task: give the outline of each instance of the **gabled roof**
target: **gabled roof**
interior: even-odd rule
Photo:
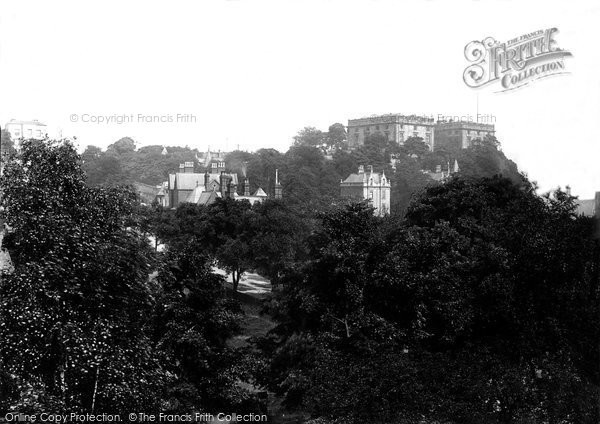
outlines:
[[[195,203],[199,205],[205,205],[212,204],[219,196],[220,198],[220,193],[219,193],[215,191],[205,191],[200,194],[200,195],[198,199]]]
[[[374,173],[367,172],[365,173],[354,173],[349,175],[341,184],[361,184],[365,181],[368,185],[371,178],[373,179],[373,185],[380,185],[384,176],[382,173],[372,172]],[[386,184],[388,181],[386,177]]]
[[[191,190],[195,189],[199,185],[204,185],[204,174],[198,173],[178,173],[169,175],[171,181],[171,176],[174,175],[173,185],[171,185],[171,189],[175,187],[179,190]]]
[[[220,184],[220,174],[218,173],[209,173],[209,181],[213,182],[213,180]],[[230,173],[228,173],[224,175],[231,177],[232,179],[232,184],[238,185],[238,178],[237,173],[228,174]]]
[[[204,190],[204,186],[202,185],[197,185],[193,190],[187,197],[185,200],[185,202],[193,203],[197,203],[201,196]]]
[[[257,191],[255,192],[253,196],[256,197],[268,197],[267,195],[262,188],[259,187]]]

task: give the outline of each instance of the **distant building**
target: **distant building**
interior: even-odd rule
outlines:
[[[366,171],[363,165],[360,165],[357,173],[350,174],[345,180],[340,181],[340,192],[341,196],[357,200],[369,200],[370,204],[375,208],[375,215],[382,216],[390,213],[390,201],[391,187],[390,182],[386,177],[384,173],[379,173],[373,172],[372,166],[369,166]]]
[[[194,173],[194,162],[186,162],[180,165],[178,172],[169,175],[168,185],[169,207],[176,208],[180,204],[187,201],[188,196],[198,187],[206,187],[207,190],[214,191],[222,191],[222,180],[221,176],[225,174],[225,162],[213,162],[209,172],[203,173]],[[237,174],[226,174],[230,178],[229,185],[237,186]],[[208,183],[204,180],[208,177]]]
[[[245,178],[242,185],[242,194],[238,193],[238,173],[226,173],[225,162],[210,162],[205,173],[194,173],[194,162],[186,162],[180,166],[179,172],[170,175],[166,190],[157,193],[157,197],[170,207],[175,208],[184,202],[205,205],[211,204],[218,198],[231,198],[237,200],[247,200],[251,203],[262,202],[269,196],[260,187],[251,195],[249,179]],[[282,191],[276,174],[275,198],[281,198]]]
[[[591,217],[595,217],[600,218],[600,192],[595,192],[595,199],[576,199],[575,203],[577,207],[576,214]]]
[[[13,119],[5,125],[5,130],[9,132],[12,140],[25,139],[32,139],[41,140],[45,138],[47,133],[47,126],[44,124],[36,120],[28,121],[18,121]]]
[[[460,169],[456,158],[452,167],[449,161],[446,166],[444,170],[441,165],[437,165],[435,172],[429,171],[421,171],[435,181],[442,182],[446,181],[453,173],[458,173]]]
[[[212,162],[224,162],[228,152],[221,152],[220,150],[216,152],[212,152],[209,146],[207,152],[201,152],[200,154],[196,154],[196,161],[200,164],[205,168],[210,167]]]
[[[230,198],[236,200],[246,200],[253,204],[259,202],[263,202],[268,196],[260,186],[253,195],[250,194],[250,184],[248,179],[245,179],[243,185],[244,191],[241,195],[236,192],[237,185],[234,185],[232,175],[238,174],[226,174],[223,172],[219,177],[219,184],[216,185],[207,172],[205,175],[205,183],[196,187],[190,194],[185,201],[191,203],[202,205],[208,205],[215,202],[219,198]]]
[[[364,145],[365,139],[370,135],[377,133],[384,135],[388,140],[402,145],[409,137],[421,137],[432,151],[435,145],[435,133],[434,129],[435,125],[434,119],[428,117],[413,115],[388,114],[386,115],[381,115],[349,120],[347,129],[348,145],[351,148],[356,148]]]
[[[436,147],[447,147],[457,149],[461,148],[465,149],[471,146],[473,140],[478,139],[483,139],[488,135],[494,136],[496,127],[492,124],[486,124],[468,121],[450,121],[446,122],[438,121],[435,128]]]

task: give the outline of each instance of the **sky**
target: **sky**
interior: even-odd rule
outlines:
[[[132,137],[139,145],[176,145],[227,151],[238,149],[251,151],[268,146],[286,152],[295,134],[306,125],[325,130],[333,123],[375,114],[395,113],[439,116],[487,114],[493,116],[503,152],[545,190],[571,185],[573,194],[590,199],[600,188],[599,149],[600,137],[600,51],[596,29],[600,18],[600,1],[389,1],[385,0],[265,1],[236,0],[194,1],[3,1],[0,10],[0,126],[12,119],[23,120],[37,119],[48,125],[50,136],[76,137],[80,150],[91,144],[104,148],[124,136]],[[574,55],[565,60],[567,74],[533,82],[517,91],[497,92],[499,86],[473,89],[463,82],[463,71],[469,64],[463,55],[466,43],[491,37],[504,42],[529,32],[557,27],[556,43]]]

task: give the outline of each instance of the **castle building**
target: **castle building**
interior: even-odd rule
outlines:
[[[370,135],[377,133],[384,135],[388,140],[402,145],[409,137],[421,137],[432,151],[435,145],[435,123],[433,118],[414,115],[388,114],[349,120],[347,129],[348,137],[348,144],[350,148],[356,148],[364,145],[365,139]]]
[[[488,135],[495,136],[495,125],[469,121],[439,121],[435,122],[433,117],[413,115],[387,114],[348,120],[348,147],[355,148],[362,146],[370,135],[378,133],[384,135],[388,140],[402,145],[409,137],[421,137],[432,152],[437,147],[467,148],[471,146],[472,141],[479,138],[483,139]]]
[[[496,127],[492,124],[486,124],[469,121],[438,121],[435,127],[436,139],[436,147],[447,147],[456,149],[463,148],[467,148],[471,146],[473,140],[478,139],[483,139],[488,135],[494,136]]]
[[[373,167],[369,165],[366,171],[363,165],[360,165],[357,173],[350,174],[346,179],[340,182],[340,193],[342,197],[350,198],[357,201],[367,200],[375,209],[375,215],[382,216],[390,213],[390,201],[391,187],[390,182],[386,177],[384,172],[380,173],[373,172]]]

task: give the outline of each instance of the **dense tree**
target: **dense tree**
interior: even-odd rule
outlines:
[[[119,155],[125,154],[134,152],[136,148],[136,144],[134,140],[129,137],[123,137],[115,142],[108,146],[107,152],[112,153]]]
[[[299,215],[297,211],[289,207],[285,201],[269,199],[262,203],[258,203],[253,206],[253,212],[248,223],[252,230],[253,235],[250,241],[250,252],[252,267],[262,275],[270,279],[272,285],[277,286],[284,270],[301,261],[305,258],[305,243],[311,228],[311,217]]]
[[[301,130],[298,133],[294,138],[294,145],[298,146],[321,147],[327,140],[327,135],[320,130],[314,127],[306,127]]]
[[[432,185],[411,204],[405,222],[392,217],[378,222],[356,206],[322,215],[320,228],[312,239],[309,260],[301,266],[287,270],[282,280],[284,288],[274,300],[271,309],[280,324],[263,347],[272,357],[265,382],[284,395],[291,405],[303,405],[315,414],[332,419],[343,418],[349,422],[411,422],[415,420],[470,423],[555,422],[597,423],[598,370],[600,326],[597,247],[592,237],[593,221],[574,215],[573,198],[560,191],[546,197],[538,196],[533,186],[497,177],[485,179],[454,178],[442,185]]]
[[[238,303],[227,296],[221,277],[211,272],[211,260],[208,249],[201,249],[191,239],[181,248],[169,250],[164,265],[156,277],[161,287],[156,293],[156,303],[150,330],[155,344],[163,355],[163,366],[177,377],[167,388],[165,409],[175,412],[184,413],[201,408],[205,410],[221,410],[234,407],[238,410],[251,399],[247,391],[239,387],[238,382],[248,378],[241,353],[227,346],[226,341],[239,330],[239,324],[242,313]]]
[[[344,143],[346,142],[347,138],[346,128],[343,124],[339,123],[335,123],[330,125],[327,133],[327,145],[331,148],[335,148],[339,149],[344,147]]]
[[[421,137],[410,137],[403,143],[402,149],[407,155],[415,157],[421,159],[430,151],[429,146],[425,143]]]
[[[160,369],[142,330],[151,304],[151,289],[148,283],[149,265],[152,256],[147,241],[139,234],[134,214],[136,199],[132,191],[116,188],[90,188],[86,186],[78,155],[68,142],[41,142],[24,140],[19,158],[9,163],[0,181],[3,193],[4,218],[12,230],[5,240],[15,266],[13,274],[1,276],[0,289],[0,337],[3,341],[0,351],[0,367],[10,375],[17,391],[12,407],[24,412],[75,410],[112,412],[155,407],[162,383],[168,379]]]
[[[3,129],[0,132],[0,155],[2,155],[2,161],[6,160],[5,156],[6,157],[14,152],[14,142],[12,141],[10,133]]]

